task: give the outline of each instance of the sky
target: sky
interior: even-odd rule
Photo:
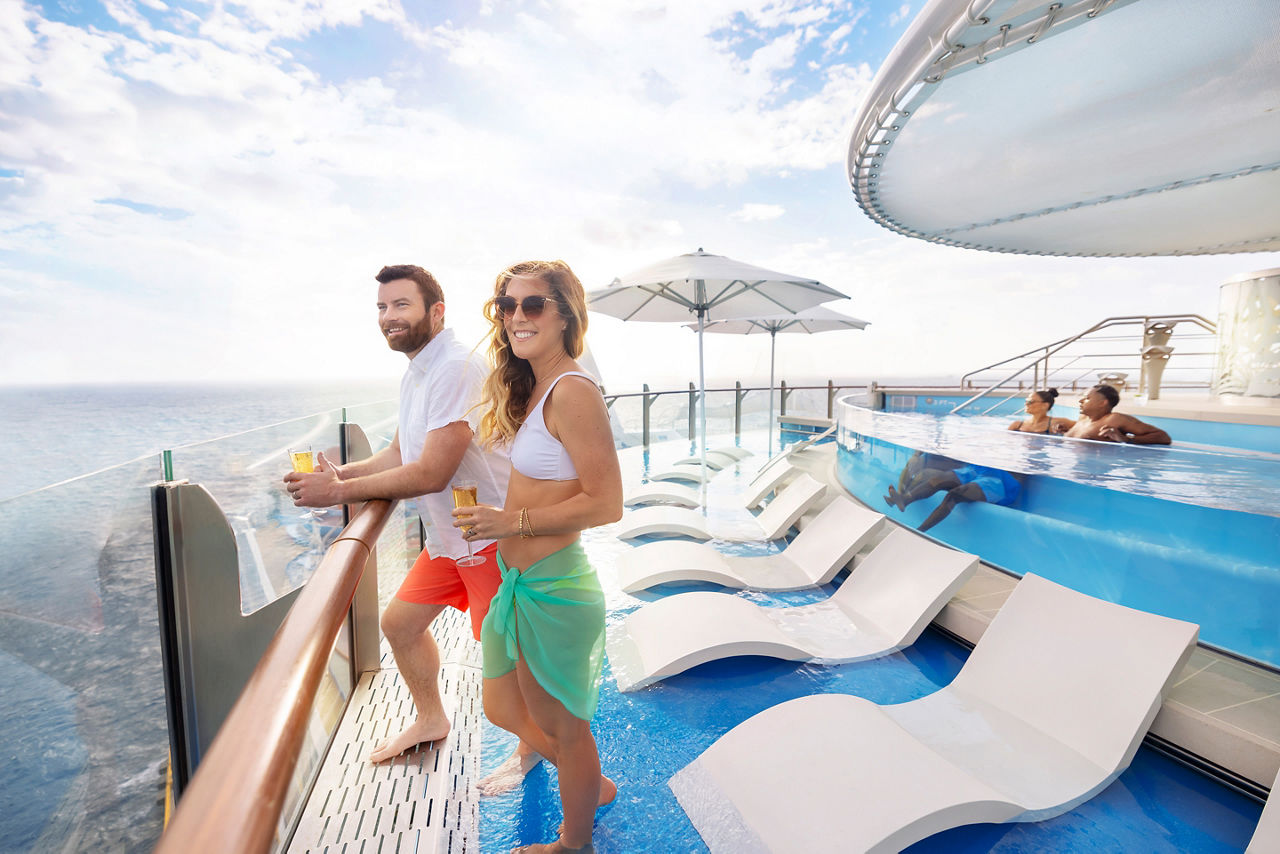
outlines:
[[[1236,274],[1280,265],[1278,254],[1142,259],[1035,258],[942,247],[890,233],[866,219],[854,202],[843,168],[853,119],[876,71],[923,4],[894,2],[579,0],[448,3],[389,0],[53,0],[0,5],[0,384],[312,380],[397,377],[405,364],[377,333],[374,274],[386,263],[418,263],[436,273],[446,291],[447,321],[468,344],[484,336],[480,310],[500,269],[520,259],[563,258],[591,291],[642,265],[698,248],[824,282],[851,297],[828,306],[872,323],[865,331],[778,337],[778,378],[855,380],[953,376],[1082,330],[1108,315],[1193,312],[1216,318],[1219,285]],[[627,323],[593,313],[588,341],[609,392],[682,384],[697,377],[696,337],[677,326]],[[708,382],[768,378],[769,346],[766,337],[707,336]]]

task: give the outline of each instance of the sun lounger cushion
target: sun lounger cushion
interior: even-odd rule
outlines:
[[[755,519],[751,532],[745,536],[729,536],[725,538],[739,540],[776,539],[784,535],[801,516],[815,505],[825,492],[825,485],[806,475],[801,475],[777,495]],[[704,513],[699,510],[677,507],[648,506],[637,509],[625,514],[615,533],[619,538],[629,539],[641,536],[688,536],[697,539],[710,539],[712,535],[707,528]]]
[[[667,481],[671,480],[703,483],[715,475],[719,471],[708,466],[704,469],[699,462],[675,464],[668,468],[647,474],[649,481]]]
[[[712,851],[897,851],[941,830],[968,823],[1042,820],[1068,811],[1108,786],[1128,765],[1161,704],[1163,694],[1195,646],[1198,626],[1099,601],[1029,573],[1020,581],[952,684],[928,696],[904,704],[881,706],[847,695],[817,695],[782,703],[735,727],[671,780],[671,788]],[[769,762],[761,762],[761,743],[771,745]]]
[[[1280,851],[1280,792],[1276,791],[1280,783],[1280,773],[1271,787],[1270,795],[1251,840],[1246,850],[1246,854],[1273,854]]]
[[[671,582],[709,582],[733,588],[749,587],[760,590],[795,590],[827,584],[860,551],[872,542],[882,528],[885,517],[839,494],[778,553],[758,556],[726,556],[708,544],[672,540],[643,544],[620,555],[617,562],[619,584],[624,591],[632,592]]]
[[[702,506],[699,490],[693,487],[670,481],[659,481],[644,484],[628,492],[624,499],[624,506],[639,506],[655,504],[665,504],[691,508]]]
[[[758,655],[790,660],[812,660],[827,664],[845,663],[883,656],[914,643],[921,632],[976,570],[979,558],[938,544],[907,529],[901,527],[889,535],[858,566],[833,596],[817,604],[781,608],[763,607],[743,598],[714,592],[684,593],[644,605],[611,630],[608,651],[619,690],[632,691],[705,662],[733,656]]]

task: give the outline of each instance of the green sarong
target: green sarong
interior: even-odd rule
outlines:
[[[496,678],[511,672],[522,655],[538,684],[575,716],[589,722],[597,707],[605,637],[605,608],[603,591],[580,543],[576,542],[539,560],[523,571],[507,566],[499,550],[497,558],[502,580],[481,627],[484,678]]]

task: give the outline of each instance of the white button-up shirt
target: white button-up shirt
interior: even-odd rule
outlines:
[[[483,450],[474,439],[480,413],[472,408],[480,399],[483,383],[490,370],[483,357],[458,342],[452,330],[446,328],[433,338],[410,362],[401,382],[398,426],[402,463],[420,459],[428,432],[459,421],[466,422],[474,434],[451,481],[470,479],[478,484],[478,503],[503,507],[510,474],[509,458],[502,452]],[[447,486],[443,492],[428,494],[415,500],[426,534],[426,547],[431,558],[446,556],[456,559],[467,555],[467,546],[458,528],[453,527],[451,491]],[[479,552],[493,540],[472,541],[472,552]]]

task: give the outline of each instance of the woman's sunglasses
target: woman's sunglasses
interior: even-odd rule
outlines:
[[[529,295],[518,301],[513,297],[503,295],[495,298],[493,302],[497,310],[500,319],[510,315],[513,315],[518,305],[527,319],[535,320],[541,316],[547,303],[557,301],[549,297],[538,295]]]

